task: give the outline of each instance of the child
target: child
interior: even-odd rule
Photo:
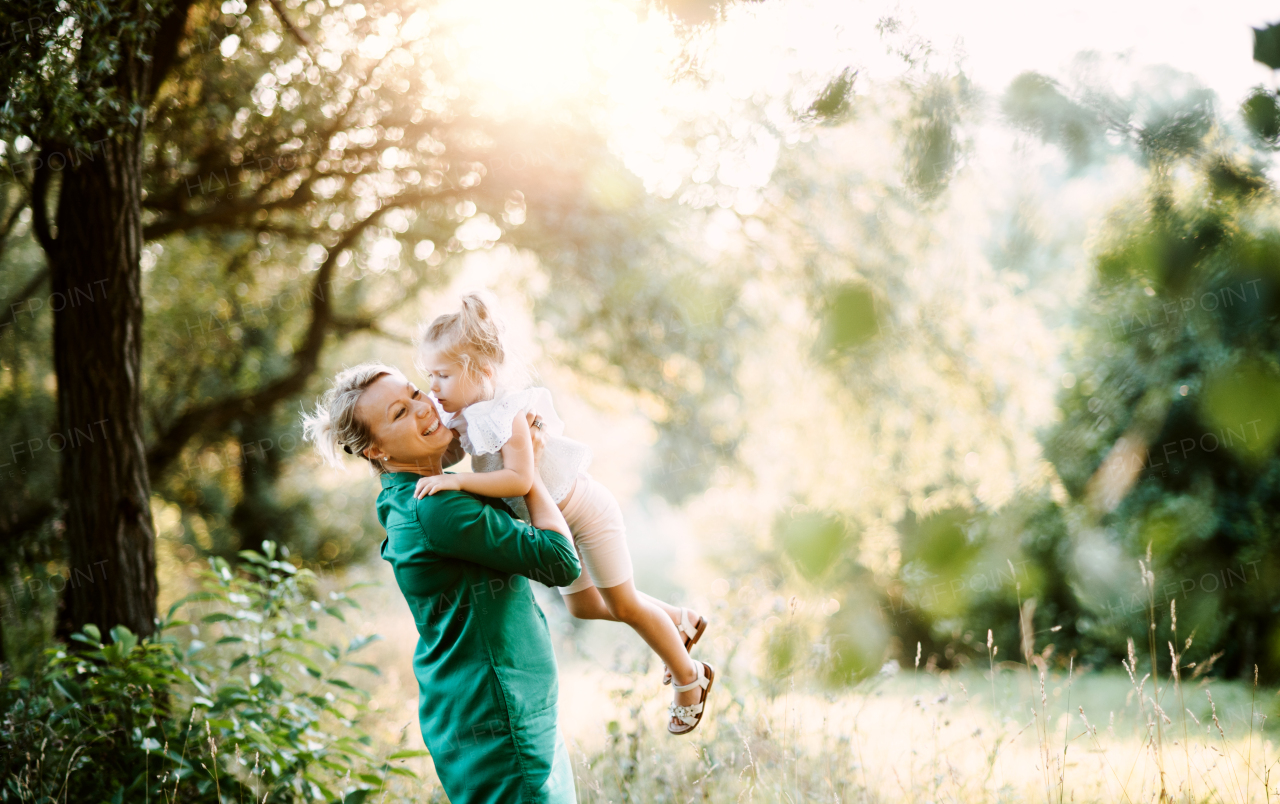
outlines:
[[[572,585],[560,589],[570,613],[577,618],[621,621],[631,626],[664,661],[676,683],[668,730],[674,734],[689,734],[700,722],[715,670],[708,663],[692,660],[688,653],[706,629],[706,620],[686,609],[673,607],[635,590],[620,507],[610,491],[585,472],[591,456],[588,447],[562,436],[563,427],[546,388],[507,390],[499,387],[498,377],[513,368],[503,345],[503,330],[492,309],[478,293],[464,294],[459,312],[441,316],[422,328],[415,343],[420,369],[430,376],[432,394],[442,409],[452,416],[447,425],[458,432],[463,448],[472,456],[473,473],[449,473],[420,479],[415,493],[418,498],[449,488],[502,499],[527,519],[522,498],[532,486],[534,469],[533,448],[526,412],[538,415],[533,425],[543,427],[547,439],[537,470],[572,530],[584,571]]]

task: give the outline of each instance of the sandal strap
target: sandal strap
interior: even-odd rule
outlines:
[[[697,662],[697,677],[694,682],[684,685],[675,684],[673,687],[676,692],[684,692],[700,688],[704,689],[708,688],[710,683],[704,670],[704,666],[702,662]]]
[[[690,612],[689,609],[681,607],[681,620],[678,629],[684,633],[687,638],[691,639],[696,638],[697,634],[696,624],[692,623],[689,616]]]

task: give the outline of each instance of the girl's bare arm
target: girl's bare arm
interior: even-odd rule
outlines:
[[[536,475],[533,446],[530,433],[530,425],[524,413],[514,416],[511,436],[501,450],[504,468],[493,472],[444,474],[420,480],[415,494],[417,498],[443,490],[456,489],[491,497],[503,498],[522,497],[528,494],[533,486]]]

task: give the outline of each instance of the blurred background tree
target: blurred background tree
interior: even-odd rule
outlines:
[[[589,386],[624,392],[654,429],[646,489],[690,523],[702,551],[745,590],[818,603],[780,607],[764,642],[776,681],[802,668],[827,684],[847,684],[892,659],[953,667],[985,653],[988,628],[1008,656],[1025,606],[1054,645],[1049,654],[1098,662],[1119,653],[1141,618],[1136,562],[1150,546],[1162,596],[1178,595],[1200,651],[1226,650],[1223,668],[1280,667],[1270,617],[1270,513],[1276,450],[1275,233],[1267,160],[1276,143],[1276,93],[1260,88],[1245,101],[1240,122],[1190,75],[1154,68],[1123,90],[1110,85],[1106,58],[1084,54],[1064,79],[1028,72],[995,97],[896,18],[868,22],[895,71],[878,74],[855,62],[789,62],[758,86],[743,80],[744,63],[717,59],[715,30],[774,13],[754,3],[668,7],[675,37],[654,139],[609,118],[602,99],[539,115],[489,108],[467,83],[464,37],[434,4],[230,1],[192,4],[165,80],[150,104],[139,156],[140,437],[157,529],[182,561],[280,542],[295,562],[363,561],[376,526],[361,483],[322,486],[297,430],[297,413],[339,365],[403,350],[415,323],[474,260],[490,257],[533,310],[540,356]],[[3,283],[1,429],[12,445],[0,513],[7,576],[27,586],[76,565],[67,543],[57,404],[47,274],[30,199],[40,143],[14,129],[4,133]],[[41,640],[59,595],[46,586],[33,594],[42,618],[6,622],[10,647]],[[1243,568],[1254,581],[1205,596],[1181,584]],[[49,199],[62,203],[62,172],[47,170]],[[995,148],[997,166],[973,167]]]

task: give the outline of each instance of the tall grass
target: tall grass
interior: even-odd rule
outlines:
[[[1052,668],[1036,640],[1059,629],[1057,623],[1035,622],[1035,600],[1018,600],[1021,663],[997,660],[1005,653],[988,632],[986,668],[947,672],[916,662],[913,673],[895,672],[896,663],[848,690],[835,691],[799,681],[799,670],[781,679],[767,679],[749,662],[730,663],[712,647],[698,648],[721,669],[710,713],[692,739],[671,738],[660,728],[667,692],[656,685],[657,674],[619,668],[603,674],[616,705],[597,722],[571,724],[581,802],[1016,802],[1269,802],[1273,794],[1274,749],[1268,739],[1255,670],[1252,684],[1215,679],[1207,675],[1217,657],[1195,664],[1183,661],[1194,639],[1178,636],[1176,604],[1171,606],[1168,630],[1157,626],[1153,576],[1145,560],[1141,566],[1149,604],[1144,658],[1132,638],[1121,668],[1083,671],[1069,658],[1065,668]],[[713,626],[731,631],[735,650],[763,625],[757,618],[737,633],[734,622],[717,619]],[[789,628],[789,616],[772,627]]]
[[[1211,678],[1215,657],[1187,664],[1194,638],[1179,636],[1176,604],[1172,604],[1166,634],[1157,625],[1153,577],[1145,560],[1141,566],[1149,600],[1146,656],[1139,658],[1138,641],[1130,638],[1122,669],[1083,671],[1070,659],[1065,668],[1050,666],[1050,646],[1037,644],[1060,625],[1036,620],[1036,601],[1018,596],[1018,650],[999,645],[988,630],[985,666],[944,672],[915,645],[913,669],[903,673],[895,661],[851,688],[823,687],[803,661],[772,662],[763,655],[765,644],[793,645],[807,604],[798,598],[769,600],[752,588],[739,606],[723,600],[712,605],[713,637],[698,646],[698,656],[716,664],[719,673],[707,716],[693,736],[681,738],[666,734],[665,708],[670,696],[646,650],[623,651],[609,668],[567,661],[562,668],[562,722],[574,758],[580,802],[1189,802],[1271,802],[1275,761],[1263,711],[1270,693],[1259,688],[1256,670],[1251,684]],[[265,767],[268,755],[240,750],[247,744],[221,713],[195,706],[172,733],[153,737],[146,725],[135,744],[146,752],[144,776],[119,801],[345,801],[445,801],[428,758],[420,755],[416,723],[401,724],[403,712],[364,713],[404,727],[370,730],[376,738],[357,747],[366,762],[327,768],[327,778],[299,774],[297,785],[272,783],[281,773]],[[67,744],[57,767],[45,767],[45,745],[22,761],[23,771],[0,790],[0,801],[69,801],[67,775],[94,773]],[[233,622],[214,614],[203,619],[224,630]],[[51,784],[41,789],[31,782],[47,775]]]

